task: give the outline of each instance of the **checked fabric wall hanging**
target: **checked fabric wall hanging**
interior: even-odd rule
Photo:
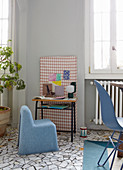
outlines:
[[[43,93],[43,84],[52,82],[54,84],[58,86],[64,86],[64,93],[67,98],[66,86],[70,85],[71,82],[76,82],[77,84],[77,57],[75,56],[47,56],[45,57],[40,57],[40,94],[42,97]],[[57,130],[70,131],[71,129],[71,111],[69,110],[52,110],[48,109],[43,111],[44,118],[48,118],[56,124]],[[77,93],[77,86],[76,89],[76,93],[74,93],[74,97],[76,97]],[[76,123],[77,121],[77,106],[76,108]],[[76,126],[77,128],[77,125]]]

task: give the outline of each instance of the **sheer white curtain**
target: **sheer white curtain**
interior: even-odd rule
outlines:
[[[11,39],[12,41],[12,46],[14,51],[15,33],[15,0],[0,0],[0,46],[5,47],[3,46],[7,46],[8,40]]]
[[[18,5],[20,10],[22,11],[26,9],[27,5],[27,0],[17,0]]]
[[[10,10],[9,6],[10,8],[10,1],[8,0],[0,0],[0,46],[5,46],[7,45],[7,41],[10,35],[10,27],[12,27],[8,24],[10,24],[11,17]]]

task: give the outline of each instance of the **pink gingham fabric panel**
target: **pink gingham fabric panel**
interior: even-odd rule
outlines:
[[[44,57],[40,57],[40,95],[43,95],[43,84],[48,83],[49,81],[49,75],[54,74],[61,74],[61,85],[64,86],[64,93],[67,98],[66,86],[70,85],[71,82],[76,82],[77,84],[77,57],[75,56],[46,56]],[[44,115],[43,113],[44,118],[47,118],[54,122],[56,126],[57,130],[70,131],[71,129],[71,111],[69,110],[52,110],[44,109],[43,111]],[[68,80],[64,80],[64,70],[66,70],[70,71],[70,79]],[[77,126],[77,103],[76,105],[76,128]],[[77,86],[76,89],[76,93],[74,93],[74,97],[78,96],[77,95]]]

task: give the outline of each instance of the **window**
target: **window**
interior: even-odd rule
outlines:
[[[11,44],[10,43],[9,41],[9,45],[12,45],[13,50],[14,48],[14,25],[15,9],[15,0],[0,0],[0,46],[2,47],[6,47],[8,43],[9,38],[10,39],[13,40]],[[3,74],[3,71],[0,70],[0,74]],[[13,61],[13,57],[12,55],[12,59]]]
[[[11,39],[11,22],[10,24],[11,20],[10,8],[11,10],[10,5],[10,0],[0,0],[0,46],[6,46],[7,44],[8,39]]]
[[[119,69],[123,69],[123,1],[121,0],[117,0],[116,3],[116,42],[117,58],[117,68]]]
[[[110,0],[102,0],[102,2],[99,1],[101,0],[94,0],[93,3],[93,31],[94,29],[93,36],[93,42],[92,47],[94,58],[94,69],[109,69],[110,67]]]
[[[88,57],[88,65],[90,66],[91,72],[92,73],[118,73],[123,72],[123,20],[123,0],[88,0],[86,1],[85,2],[86,6],[85,10],[87,10],[85,13],[85,17],[86,22],[85,27],[86,36],[85,39],[88,38],[88,43],[86,41],[86,44],[88,44],[88,51],[90,52],[85,52],[89,54],[84,57]],[[89,10],[86,9],[89,8]]]

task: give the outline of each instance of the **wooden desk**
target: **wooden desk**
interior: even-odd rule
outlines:
[[[123,83],[119,82],[115,82],[117,83],[112,83],[110,84],[116,87],[119,87],[122,91],[123,93]],[[116,156],[120,157],[123,157],[123,152],[118,151],[118,155]],[[123,142],[119,147],[119,149],[123,150]],[[120,139],[121,140],[123,140],[123,134],[122,132]]]
[[[66,108],[62,110],[71,110],[71,142],[73,142],[73,117],[74,119],[74,133],[76,133],[76,113],[75,104],[77,100],[76,98],[72,99],[59,99],[61,100],[57,99],[49,99],[44,98],[40,99],[33,99],[31,100],[35,102],[35,120],[37,120],[37,110],[40,109],[41,111],[41,117],[43,120],[43,109],[54,109],[52,108],[45,108],[41,107],[43,104],[43,102],[55,102],[53,103],[61,102],[62,104],[66,103],[70,103],[71,107],[70,108]],[[38,106],[38,102],[41,102],[41,106],[39,108]]]

